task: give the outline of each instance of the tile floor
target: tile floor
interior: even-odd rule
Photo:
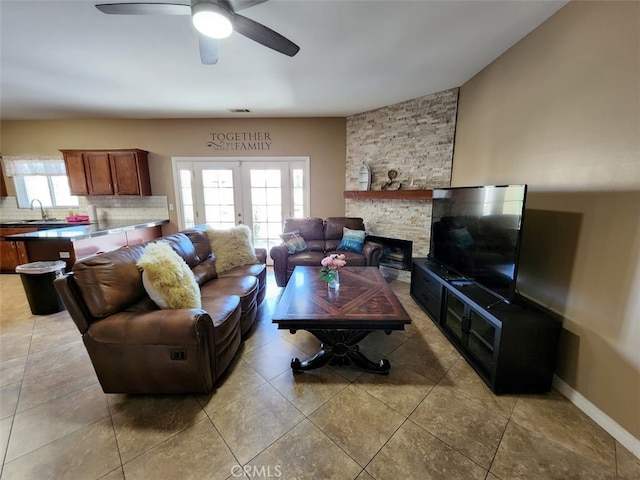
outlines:
[[[210,395],[129,397],[102,393],[76,328],[66,312],[45,316],[31,316],[18,275],[0,275],[1,328],[0,333],[0,454],[3,460],[1,479],[228,479],[239,478],[334,479],[640,479],[640,461],[556,391],[546,395],[494,396],[409,296],[408,285],[395,281],[392,286],[414,320],[407,330],[390,336],[371,334],[364,343],[371,358],[385,356],[393,363],[390,376],[381,376],[347,368],[329,367],[293,376],[288,365],[292,357],[305,358],[316,351],[319,343],[305,331],[294,335],[276,329],[269,320],[281,292],[270,275],[267,299],[261,307],[259,320],[225,377]]]

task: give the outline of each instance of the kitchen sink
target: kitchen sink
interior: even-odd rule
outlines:
[[[3,221],[2,224],[7,225],[16,225],[33,226],[38,228],[38,230],[45,230],[59,228],[63,228],[68,226],[85,225],[89,222],[73,223],[69,222],[65,220],[59,220],[54,218],[45,220],[38,219],[7,221]]]
[[[1,223],[6,224],[18,225],[23,224],[40,224],[53,223],[57,224],[62,223],[67,223],[67,222],[63,220],[51,219],[44,220],[38,219],[31,219],[29,220],[24,220],[4,221]]]

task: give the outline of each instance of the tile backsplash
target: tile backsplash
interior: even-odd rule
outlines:
[[[69,208],[58,208],[44,207],[50,218],[63,219],[68,215],[70,210],[77,214],[90,214],[94,206],[99,220],[125,219],[163,220],[169,218],[167,196],[150,196],[146,197],[134,196],[92,196],[90,197],[78,197],[80,206]],[[4,221],[40,219],[41,215],[39,208],[32,210],[28,208],[18,208],[16,197],[0,197],[0,220]]]

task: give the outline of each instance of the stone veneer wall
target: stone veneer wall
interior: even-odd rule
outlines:
[[[450,186],[458,98],[458,87],[349,117],[347,117],[346,190],[357,190],[359,167],[366,161],[372,172],[372,190],[379,190],[388,179],[387,172],[392,169],[398,172],[397,180],[401,182],[401,188],[427,188]],[[413,257],[426,256],[429,250],[431,201],[381,200],[358,200],[346,199],[345,204],[346,216],[363,217],[368,233],[413,241]],[[383,267],[383,274],[403,281],[410,282],[410,273]]]

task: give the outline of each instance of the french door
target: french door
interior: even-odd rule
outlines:
[[[304,217],[309,215],[308,170],[308,159],[301,158],[289,159],[274,159],[215,160],[209,159],[174,159],[177,183],[176,188],[180,226],[186,228],[198,224],[206,223],[217,229],[227,229],[240,224],[247,224],[253,232],[254,246],[265,248],[269,251],[272,246],[281,243],[282,224],[285,217]]]

